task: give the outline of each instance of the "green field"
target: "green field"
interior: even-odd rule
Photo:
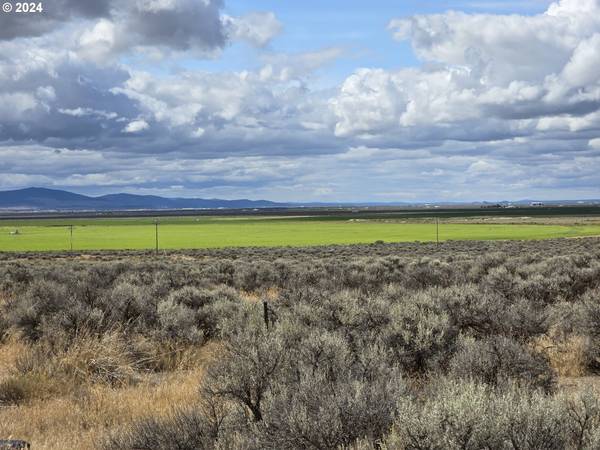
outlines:
[[[309,218],[187,217],[162,218],[159,227],[159,248],[164,249],[180,249],[259,246],[303,246],[337,244],[370,243],[380,240],[387,242],[436,241],[436,228],[434,223],[399,223],[379,221],[351,221],[346,219],[318,218]],[[155,245],[155,227],[151,218],[134,218],[130,219],[64,219],[30,220],[0,222],[0,251],[48,251],[69,250],[71,246],[69,225],[73,225],[73,250],[102,250],[153,249]],[[600,225],[474,224],[454,224],[441,222],[439,228],[439,240],[483,240],[536,239],[600,235]]]

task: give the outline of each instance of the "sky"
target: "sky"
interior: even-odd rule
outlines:
[[[267,199],[277,201],[366,202],[495,201],[528,199],[555,200],[600,198],[600,0],[443,1],[425,0],[128,0],[42,0],[42,13],[0,12],[0,191],[34,186],[62,189],[92,195],[122,192],[182,197]]]

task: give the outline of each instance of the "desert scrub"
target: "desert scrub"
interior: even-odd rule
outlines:
[[[449,379],[439,380],[424,401],[409,401],[402,404],[392,432],[386,442],[387,448],[420,449],[426,448],[473,449],[489,448],[494,449],[572,449],[593,448],[597,440],[599,415],[597,398],[586,392],[573,398],[561,396],[549,396],[540,392],[514,386],[499,391],[486,385]]]
[[[62,436],[87,435],[86,450],[104,434],[111,448],[167,448],[174,442],[181,448],[316,449],[354,446],[400,448],[557,448],[576,449],[599,448],[597,393],[591,392],[584,398],[575,387],[566,395],[562,378],[593,374],[598,361],[600,315],[597,272],[600,259],[600,239],[538,242],[446,242],[438,246],[426,244],[389,244],[300,248],[195,250],[152,255],[146,252],[128,252],[0,257],[0,326],[4,335],[0,352],[0,383],[4,382],[4,399],[17,407],[0,409],[0,430],[15,429],[26,435],[29,427],[46,440],[49,420]],[[77,413],[62,416],[50,411],[66,403]],[[215,348],[207,366],[201,356],[206,348]],[[583,379],[569,379],[569,386],[581,386]]]

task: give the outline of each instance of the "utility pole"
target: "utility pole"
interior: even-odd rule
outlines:
[[[73,252],[73,227],[75,227],[71,224],[70,226],[69,224],[70,232],[70,251]]]
[[[159,249],[159,240],[158,227],[159,223],[157,218],[155,221],[155,251],[156,255],[158,255]]]
[[[439,219],[440,218],[436,217],[436,242],[438,246],[439,244]]]

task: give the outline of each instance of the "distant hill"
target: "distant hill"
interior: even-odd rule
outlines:
[[[189,198],[170,198],[148,195],[138,195],[122,193],[106,195],[95,197],[72,193],[68,191],[33,187],[24,189],[7,191],[0,191],[0,210],[39,211],[108,211],[131,210],[167,210],[190,209],[244,209],[267,208],[306,207],[340,207],[344,208],[353,207],[398,207],[409,208],[470,207],[475,208],[513,205],[520,206],[529,206],[534,200],[521,200],[513,202],[468,202],[464,203],[456,202],[416,202],[412,203],[402,202],[333,202],[281,203],[263,200],[252,200],[244,199],[232,200]],[[566,205],[600,205],[600,200],[565,200],[543,202],[547,206]]]
[[[232,200],[185,198],[166,198],[158,196],[126,194],[114,194],[95,197],[72,193],[67,191],[42,188],[27,188],[18,190],[6,191],[0,191],[0,209],[23,210],[118,210],[186,209],[251,208],[261,208],[284,207],[289,206],[289,204],[259,200],[255,201],[246,199]]]

